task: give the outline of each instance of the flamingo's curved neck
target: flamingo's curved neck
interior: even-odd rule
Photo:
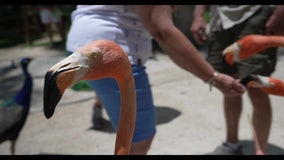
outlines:
[[[134,79],[131,73],[126,79],[117,79],[117,82],[119,86],[120,90],[121,102],[120,119],[118,127],[116,140],[115,149],[115,154],[129,154],[129,152],[131,147],[132,139],[134,131],[136,116],[136,94],[134,80]]]

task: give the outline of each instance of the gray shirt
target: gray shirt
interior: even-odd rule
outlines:
[[[228,29],[240,23],[241,23],[249,18],[263,6],[261,5],[211,5],[210,8],[210,18],[211,16],[210,22],[208,27],[209,31],[219,31],[224,29]]]

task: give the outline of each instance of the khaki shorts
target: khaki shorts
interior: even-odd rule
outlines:
[[[223,49],[242,37],[249,34],[265,34],[265,24],[272,12],[272,8],[265,6],[254,14],[251,18],[229,29],[217,32],[213,32],[209,34],[208,47],[209,48],[207,60],[217,71],[231,75],[237,76],[237,77],[241,78],[249,74],[256,74],[266,76],[270,76],[274,72],[276,64],[277,58],[277,48],[271,48],[261,52],[247,59],[235,64],[231,66],[231,65],[227,64],[222,54]]]

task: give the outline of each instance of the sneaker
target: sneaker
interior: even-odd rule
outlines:
[[[241,145],[236,149],[235,150],[231,148],[225,143],[223,143],[223,144],[219,146],[212,152],[205,154],[208,155],[243,155],[242,147]]]

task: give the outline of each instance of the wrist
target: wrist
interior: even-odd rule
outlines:
[[[209,89],[211,92],[212,88],[213,84],[214,84],[216,79],[219,74],[219,72],[217,71],[213,71],[213,73],[211,77],[206,81],[204,82],[208,84],[209,84]]]

